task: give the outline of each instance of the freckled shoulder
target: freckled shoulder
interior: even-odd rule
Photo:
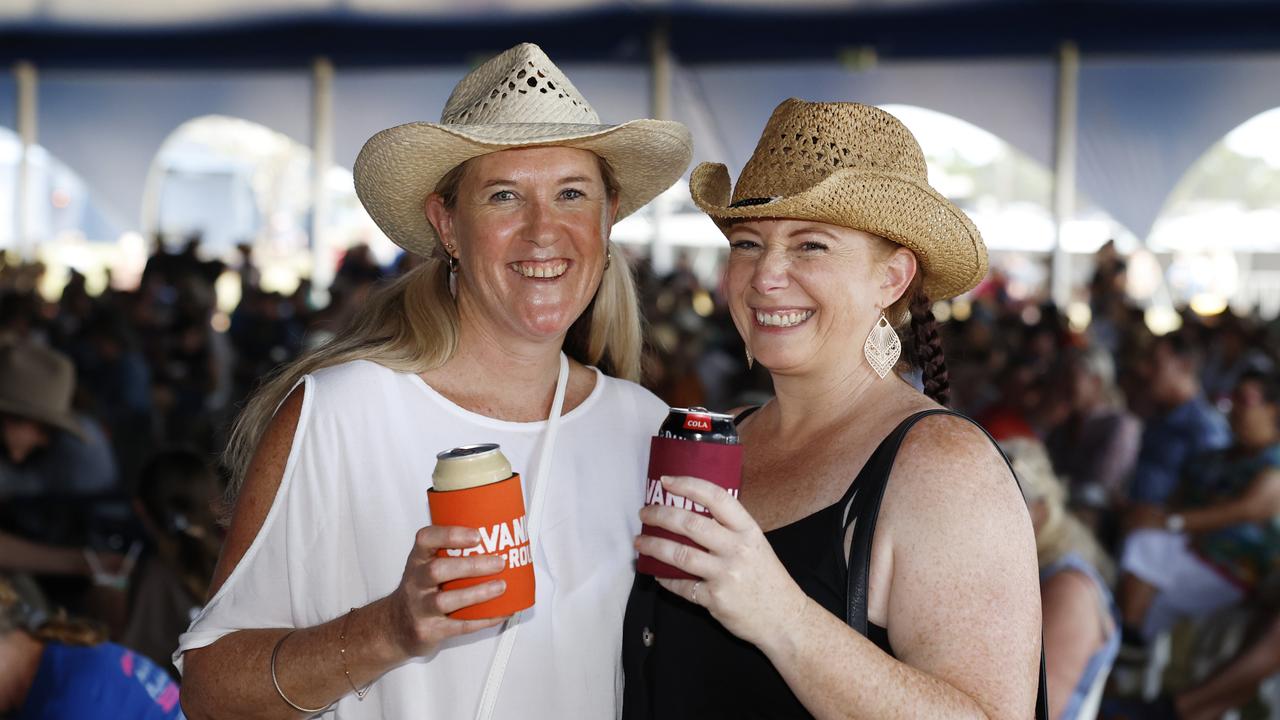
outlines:
[[[935,499],[945,504],[955,502],[968,503],[1014,502],[1017,507],[1023,506],[1021,493],[1006,462],[998,449],[984,432],[970,421],[953,415],[933,415],[920,420],[907,435],[896,458],[886,498],[886,505],[892,495],[909,495],[918,500]]]
[[[875,537],[876,552],[892,555],[906,543],[916,546],[925,537],[951,542],[963,537],[966,541],[981,538],[987,543],[1015,543],[1020,545],[1033,536],[1029,515],[1018,484],[999,450],[981,429],[968,420],[952,415],[933,415],[920,420],[907,435],[896,457],[885,494]]]
[[[1035,697],[1041,623],[1039,588],[1034,535],[1022,495],[999,451],[981,429],[960,416],[936,415],[922,419],[906,436],[891,474],[874,540],[868,616],[883,618],[898,659],[946,681],[975,699],[993,717],[1012,717],[1008,708],[1030,708]]]

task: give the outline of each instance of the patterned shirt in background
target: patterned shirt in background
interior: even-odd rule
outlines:
[[[1274,516],[1261,522],[1239,524],[1193,536],[1192,547],[1200,556],[1245,590],[1251,589],[1272,573],[1280,572],[1280,516]],[[1191,510],[1241,497],[1254,480],[1267,470],[1280,470],[1280,442],[1251,455],[1244,455],[1236,451],[1220,451],[1202,456],[1189,464],[1185,483],[1181,486],[1176,499],[1176,507]]]
[[[86,720],[110,717],[125,720],[186,720],[179,706],[179,688],[164,670],[147,658],[119,645],[108,643],[87,647],[48,643],[45,647],[38,671],[23,706],[16,716],[16,720]]]
[[[1164,505],[1183,479],[1186,464],[1193,458],[1204,453],[1229,447],[1231,440],[1231,432],[1225,417],[1202,397],[1197,397],[1150,421],[1143,432],[1141,448],[1130,488],[1130,499],[1137,503]]]

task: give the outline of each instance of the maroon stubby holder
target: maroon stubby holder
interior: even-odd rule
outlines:
[[[726,444],[722,441],[685,439],[670,436],[689,433],[672,433],[667,431],[670,421],[664,424],[662,434],[668,437],[652,437],[647,480],[646,505],[665,505],[684,508],[711,517],[710,511],[689,499],[668,492],[661,482],[662,476],[690,476],[704,479],[725,488],[736,498],[741,484],[742,450],[732,429],[731,416],[718,416],[696,407],[689,411],[673,408],[672,413],[682,412],[687,414],[681,422],[686,425],[693,424],[696,428],[709,427],[711,422],[727,418],[732,436],[732,444]],[[652,557],[640,554],[637,561],[637,571],[658,577],[671,578],[699,579]],[[643,524],[641,534],[670,539],[700,549],[705,549],[684,536],[659,528]],[[691,436],[702,438],[700,433]]]

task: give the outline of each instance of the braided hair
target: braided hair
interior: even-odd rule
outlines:
[[[947,406],[950,398],[950,382],[937,322],[932,309],[932,303],[917,284],[911,298],[909,307],[910,319],[910,326],[917,364],[921,368],[924,393],[940,405]]]

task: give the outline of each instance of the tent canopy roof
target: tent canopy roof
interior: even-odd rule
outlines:
[[[536,36],[552,56],[572,60],[645,61],[648,56],[648,33],[657,22],[670,22],[672,50],[684,62],[831,58],[854,48],[870,47],[884,57],[1011,56],[1050,54],[1063,40],[1075,40],[1083,51],[1097,53],[1146,53],[1263,50],[1280,48],[1280,4],[1270,0],[756,0],[493,0],[483,3],[458,3],[442,0],[6,0],[0,7],[0,60],[29,59],[46,66],[151,65],[274,66],[303,64],[320,53],[344,64],[390,65],[458,62],[475,56],[478,48],[497,50]]]

